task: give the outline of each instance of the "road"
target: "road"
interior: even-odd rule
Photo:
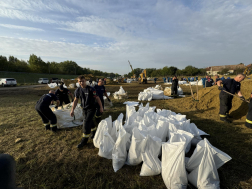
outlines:
[[[13,86],[1,87],[0,86],[0,90],[13,90],[18,89],[33,88],[46,86],[48,85],[28,85],[26,86],[12,87]]]

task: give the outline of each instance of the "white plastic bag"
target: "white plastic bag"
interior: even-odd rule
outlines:
[[[115,144],[114,140],[113,139],[107,131],[105,131],[102,142],[101,142],[98,154],[100,156],[108,159],[112,159],[112,151]]]
[[[125,130],[121,124],[119,127],[119,132],[118,137],[114,146],[112,153],[112,162],[114,171],[116,172],[121,168],[122,168],[125,163],[127,156],[127,143],[131,142],[130,141],[130,134],[128,134]]]
[[[167,188],[172,189],[186,189],[187,187],[188,180],[187,179],[187,175],[185,167],[185,147],[186,143],[184,142],[175,142],[173,143],[163,143],[162,146],[162,177]]]
[[[157,124],[156,125],[157,133],[157,137],[158,137],[163,141],[161,142],[166,142],[167,137],[168,133],[169,126],[169,122],[166,122],[162,120],[158,120]]]
[[[228,156],[228,155],[221,151],[211,145],[207,139],[204,139],[204,141],[199,142],[196,149],[195,148],[195,153],[192,155],[187,164],[187,168],[188,170],[192,170],[188,176],[188,180],[196,187],[204,189],[219,189],[220,187],[220,183],[217,169],[232,158]]]
[[[191,145],[191,141],[194,136],[190,133],[182,130],[177,130],[176,132],[172,132],[170,133],[171,137],[168,142],[170,143],[177,142],[183,142],[187,143],[185,144],[186,150],[185,148],[185,153],[188,153],[190,151]]]
[[[158,157],[159,153],[160,153],[161,149],[162,142],[160,138],[156,137],[153,137],[149,135],[147,135],[146,140],[146,145],[144,153],[142,153],[143,164],[141,169],[140,176],[150,176],[157,175],[161,173],[161,162]]]
[[[146,137],[140,132],[138,128],[134,128],[133,131],[131,142],[131,146],[130,146],[128,154],[127,163],[129,165],[137,165],[141,163],[142,161],[142,153],[144,152],[146,144]]]
[[[101,122],[100,122],[96,131],[95,138],[94,136],[93,143],[96,148],[100,148],[100,144],[102,143],[105,131],[109,132],[108,131],[107,122],[106,120],[101,120]]]

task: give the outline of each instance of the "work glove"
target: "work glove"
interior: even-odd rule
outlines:
[[[58,106],[56,106],[53,108],[58,109]]]
[[[108,101],[111,102],[111,101],[107,96]]]
[[[240,99],[244,101],[245,101],[245,100],[244,96],[240,96]]]
[[[222,90],[222,87],[220,86],[218,86],[218,90]]]

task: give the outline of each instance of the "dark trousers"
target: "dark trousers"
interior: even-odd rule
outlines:
[[[232,107],[232,102],[233,96],[230,95],[224,92],[220,92],[219,96],[220,102],[220,109],[219,113],[221,118],[225,118],[226,116],[229,112]]]
[[[246,121],[245,126],[252,129],[252,100],[251,98],[249,105],[249,109],[248,113],[246,117]]]
[[[177,92],[178,88],[176,87],[171,87],[171,95],[177,95]]]
[[[51,125],[53,125],[57,124],[57,119],[55,115],[49,107],[50,106],[43,106],[39,104],[38,103],[35,107],[36,110],[42,119],[43,123],[45,124],[49,124],[49,121]]]
[[[100,107],[98,103],[96,103],[96,110],[95,119],[98,126],[101,120],[101,117],[102,115],[100,111]],[[104,108],[104,101],[100,101],[102,102],[103,110]]]
[[[16,170],[16,166],[15,161],[13,157],[7,154],[0,154],[0,188],[12,189],[16,188],[15,178]]]
[[[59,106],[62,106],[64,101],[65,104],[69,104],[70,102],[69,98],[67,97],[68,98],[59,99],[60,103]]]
[[[91,129],[94,129],[95,128],[95,124],[94,123],[93,118],[95,114],[95,109],[86,109],[88,110],[83,110],[84,121],[83,122],[83,137],[89,137],[90,132],[91,134]]]

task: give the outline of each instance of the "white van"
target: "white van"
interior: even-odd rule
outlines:
[[[0,84],[2,87],[7,86],[16,86],[17,84],[17,83],[16,79],[12,78],[0,78]]]
[[[49,83],[49,79],[47,78],[39,78],[38,83],[43,84],[48,84]]]

